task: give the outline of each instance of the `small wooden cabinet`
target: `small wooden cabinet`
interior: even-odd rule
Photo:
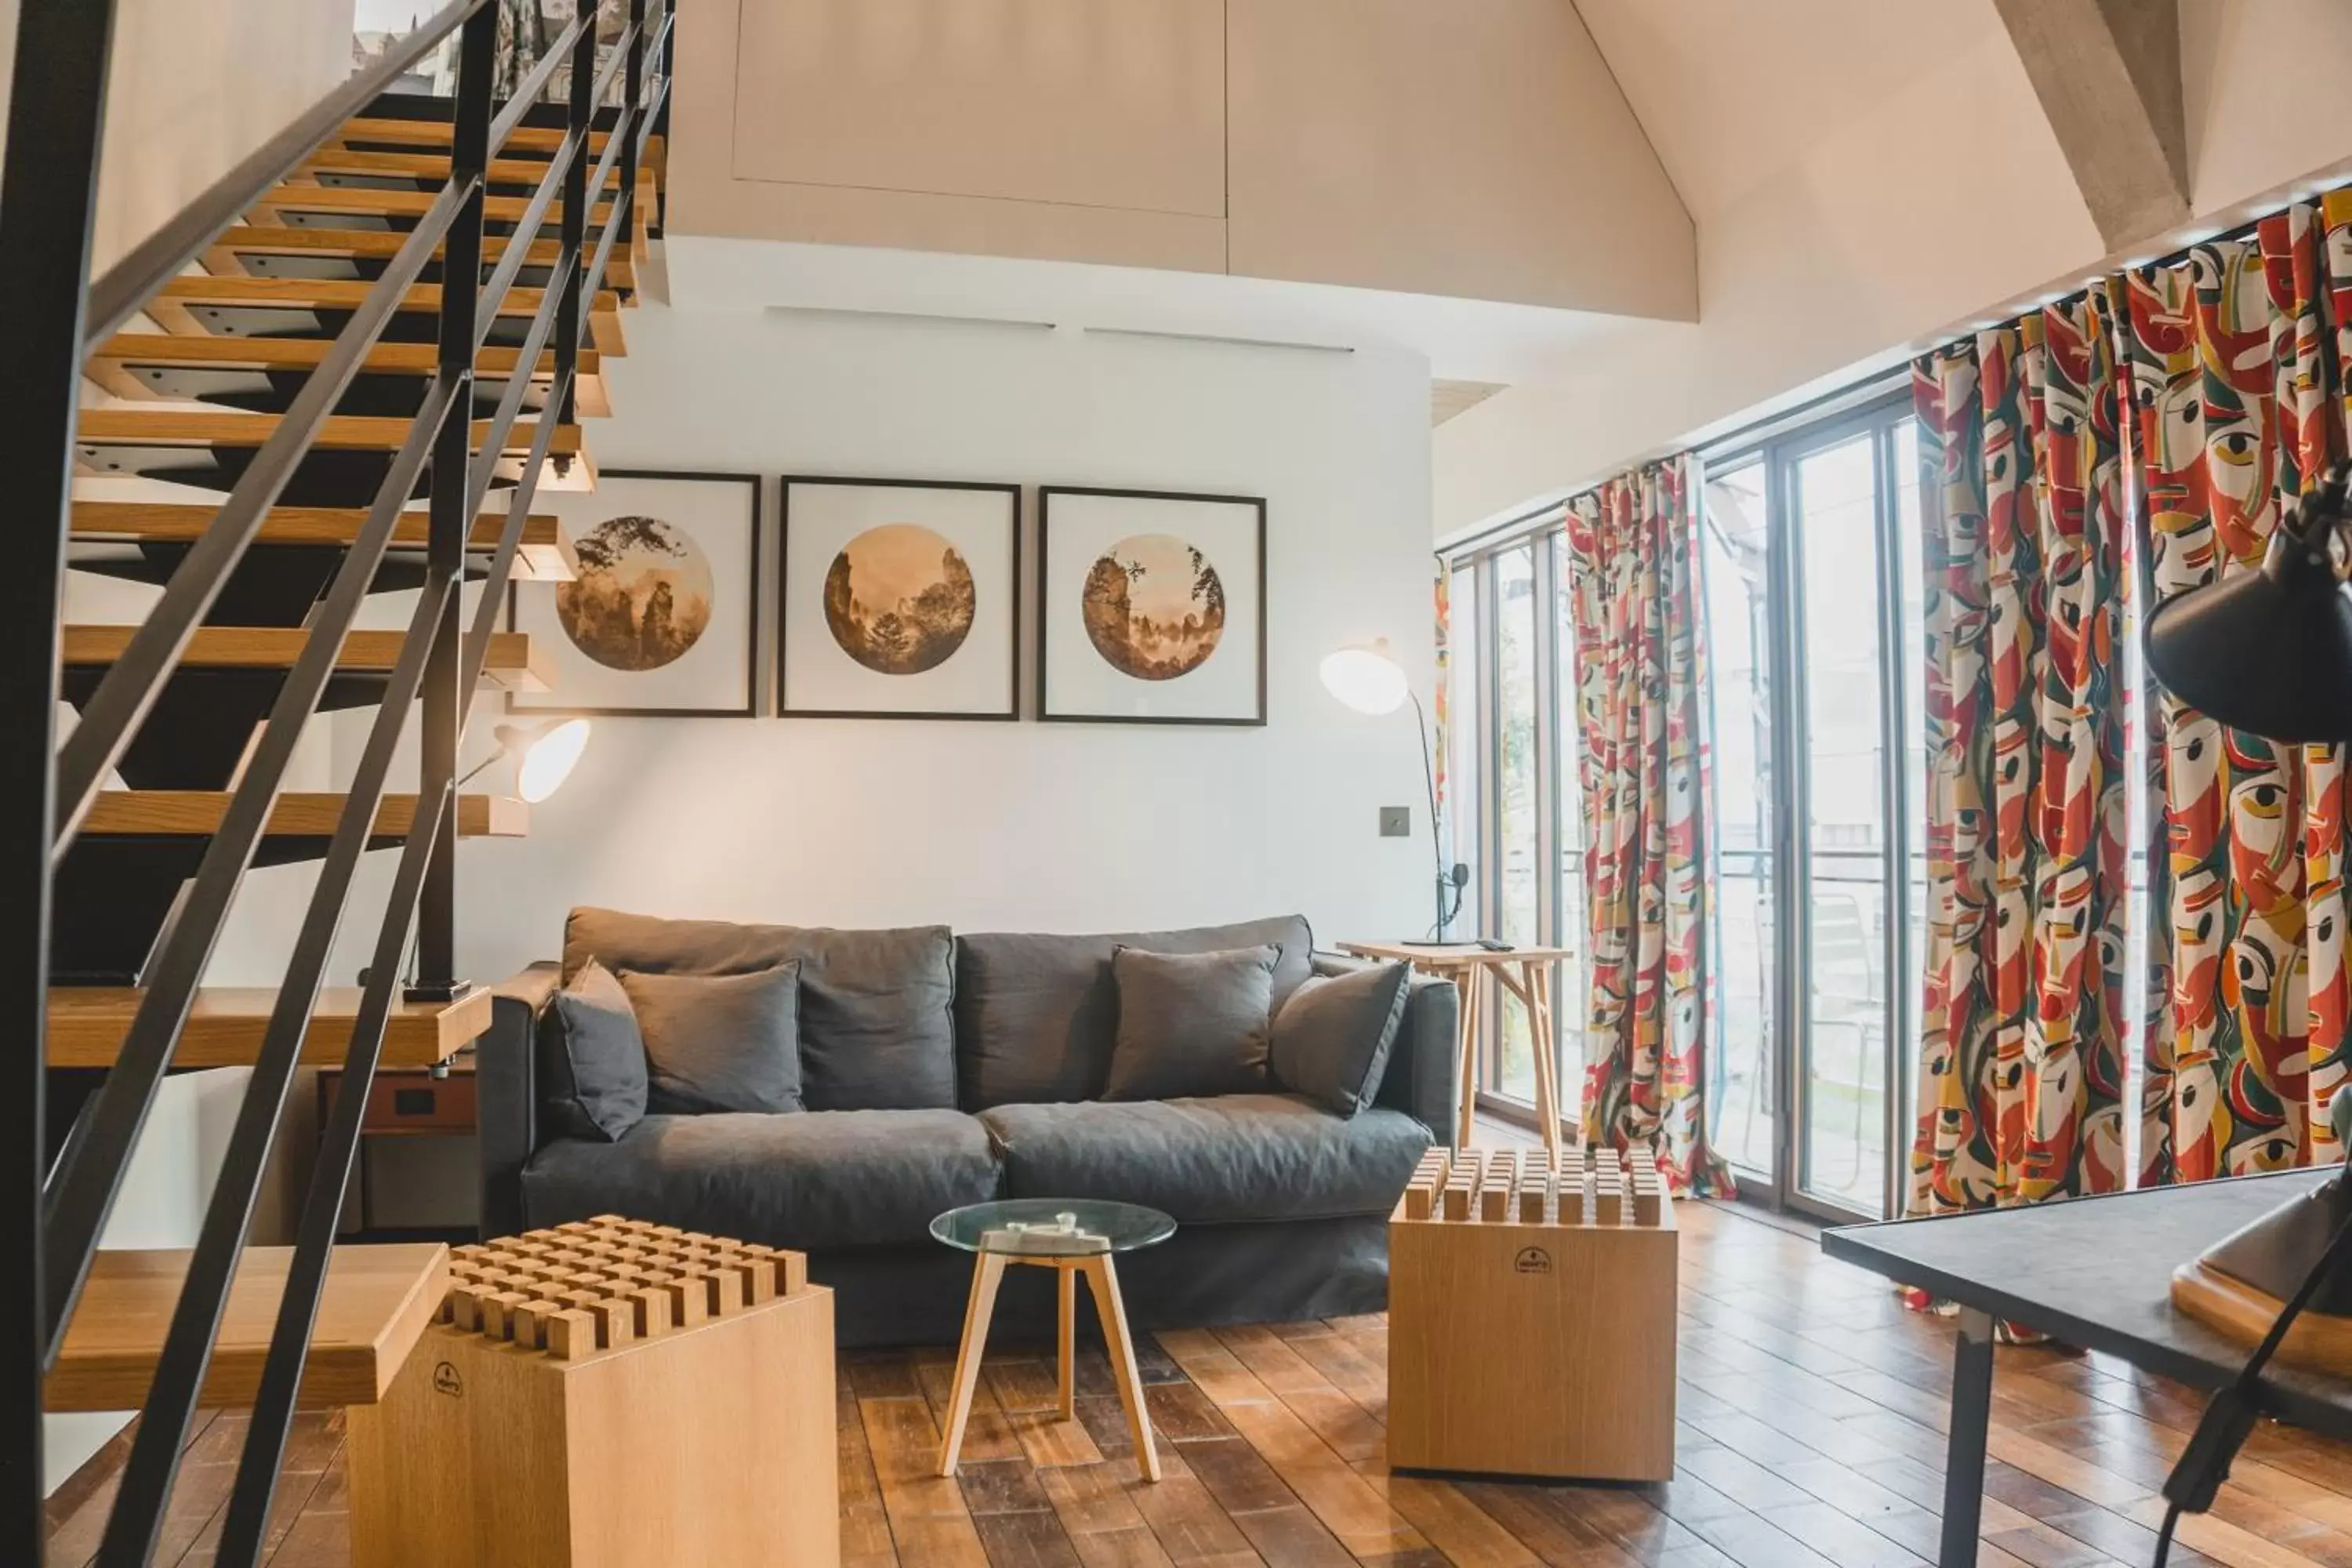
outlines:
[[[1676,1360],[1677,1229],[1654,1169],[1622,1171],[1614,1152],[1570,1149],[1555,1163],[1542,1152],[1431,1151],[1391,1221],[1388,1456],[1395,1468],[1628,1481],[1665,1481],[1674,1476]]]

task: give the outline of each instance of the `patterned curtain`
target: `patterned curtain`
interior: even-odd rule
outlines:
[[[2142,1184],[2200,1179],[2340,1159],[2325,1109],[2345,1074],[2347,994],[2343,964],[2344,749],[2281,746],[2221,725],[2165,696],[2152,716],[2151,963],[2165,1000],[2151,1016],[2142,1118]],[[2338,192],[2265,218],[2251,232],[2196,246],[2179,261],[2132,272],[2123,280],[2154,589],[2159,600],[2256,567],[2287,503],[2344,448],[2347,413],[2341,397],[2352,331],[2352,194]]]
[[[1709,921],[1700,802],[1706,797],[1705,680],[1695,466],[1686,456],[1621,477],[1570,502],[1565,521],[1570,592],[1573,595],[1590,962],[1584,1137],[1654,1161],[1675,1191],[1707,1195],[1729,1192],[1729,1176],[1708,1145],[1702,1068]]]
[[[1923,1215],[2115,1190],[2126,1184],[2122,1105],[2128,863],[2122,622],[2128,593],[2121,416],[2126,379],[2118,368],[2112,295],[2097,289],[1920,359],[1914,365],[1925,535],[1927,919],[1922,1059],[1909,1212]]]

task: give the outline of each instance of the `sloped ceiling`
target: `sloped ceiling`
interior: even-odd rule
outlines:
[[[1691,215],[1702,226],[1813,147],[1909,92],[1945,60],[2004,34],[1991,0],[1577,0],[1578,9]],[[1922,106],[1920,135],[1958,134],[1960,128],[1930,106]]]

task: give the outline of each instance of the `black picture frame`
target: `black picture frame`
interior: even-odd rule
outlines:
[[[1023,642],[1023,485],[998,481],[922,479],[820,474],[786,474],[779,477],[779,543],[773,668],[775,717],[796,719],[835,719],[980,722],[1017,722],[1021,717],[1020,662]],[[792,491],[794,485],[963,491],[1001,494],[1010,502],[1009,631],[1005,645],[1007,707],[1003,710],[871,710],[794,708],[788,703],[787,663],[790,619]]]
[[[1044,722],[1242,728],[1264,728],[1268,722],[1267,501],[1264,497],[1102,487],[1056,485],[1037,488],[1037,552],[1038,641],[1035,677],[1037,719]],[[1254,716],[1145,716],[1053,711],[1049,699],[1051,606],[1049,579],[1052,500],[1055,496],[1108,498],[1252,507],[1255,515],[1255,545],[1252,562],[1256,574],[1255,707]]]
[[[539,717],[751,719],[760,716],[759,670],[761,624],[760,584],[764,521],[762,503],[763,475],[692,470],[602,468],[601,479],[673,481],[740,483],[748,488],[750,501],[749,563],[745,586],[747,626],[744,658],[745,702],[740,708],[667,708],[572,705],[554,706],[518,706],[515,692],[507,693],[504,708],[510,716]],[[506,622],[509,629],[519,629],[518,594],[521,585],[510,578],[507,585]]]

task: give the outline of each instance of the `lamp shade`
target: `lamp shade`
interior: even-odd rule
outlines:
[[[2145,646],[2149,669],[2175,697],[2231,728],[2286,743],[2352,741],[2352,600],[2337,579],[2320,543],[2308,543],[2283,526],[2259,569],[2179,595],[2151,616]]]
[[[1385,639],[1373,644],[1345,647],[1326,656],[1319,667],[1320,679],[1327,689],[1344,705],[1360,713],[1377,716],[1392,712],[1405,702],[1410,691],[1404,669],[1388,654]]]
[[[586,718],[572,718],[529,736],[517,736],[512,743],[518,745],[517,791],[527,803],[538,804],[551,797],[572,772],[590,737],[592,725]]]

